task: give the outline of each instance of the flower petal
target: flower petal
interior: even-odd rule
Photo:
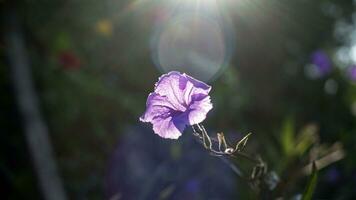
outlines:
[[[159,79],[159,80],[156,84],[155,88],[155,92],[163,96],[167,96],[168,100],[174,105],[177,110],[184,111],[186,110],[190,103],[192,95],[201,93],[206,95],[210,92],[211,88],[210,86],[185,74],[181,74],[180,72],[173,71],[163,75]]]
[[[180,88],[184,90],[184,101],[186,105],[190,105],[192,100],[192,97],[199,94],[207,96],[211,89],[211,87],[206,84],[195,79],[189,76],[184,74],[186,80],[185,83],[184,88],[181,81],[181,83]]]
[[[189,108],[188,118],[189,122],[189,125],[192,125],[200,123],[204,120],[205,120],[207,114],[213,107],[212,102],[211,104],[210,96],[203,94],[192,95],[192,102]]]
[[[167,99],[167,97],[163,97],[159,95],[156,93],[150,93],[147,99],[146,106],[146,110],[144,114],[140,117],[140,121],[145,122],[151,122],[155,117],[159,116],[163,117],[164,116],[169,116],[170,114],[174,109],[172,105]]]
[[[155,86],[155,92],[162,96],[166,96],[170,102],[174,105],[175,109],[180,111],[184,111],[187,109],[184,105],[183,94],[183,90],[181,90],[179,86],[180,78],[182,75],[178,72],[174,72],[174,71],[167,74],[162,75],[159,79]]]
[[[154,132],[160,136],[164,138],[173,139],[178,139],[181,135],[185,128],[186,124],[182,123],[184,122],[178,121],[174,117],[170,116],[165,118],[161,117],[157,117],[152,120],[153,128]]]
[[[184,74],[184,76],[186,76],[189,82],[191,82],[194,86],[195,88],[200,89],[198,90],[202,93],[208,94],[210,92],[211,88],[211,86],[207,85],[207,84],[192,77],[188,75]]]

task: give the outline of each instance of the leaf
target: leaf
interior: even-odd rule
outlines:
[[[297,138],[297,140],[295,148],[295,152],[300,155],[303,155],[307,150],[307,149],[311,147],[313,143],[315,143],[317,139],[317,128],[315,125],[311,124],[306,126],[305,126],[301,132],[299,134]]]
[[[69,34],[66,32],[61,32],[57,34],[55,39],[54,40],[53,45],[54,51],[60,51],[65,50],[71,48],[71,40]]]
[[[292,119],[290,118],[288,118],[284,123],[282,130],[282,145],[284,153],[288,156],[290,156],[294,154],[294,146],[295,148],[294,139],[294,124]]]
[[[302,200],[311,200],[312,198],[312,196],[316,187],[317,181],[317,168],[315,162],[316,161],[313,161],[312,168],[312,173],[309,180],[307,187],[306,187],[302,197]]]

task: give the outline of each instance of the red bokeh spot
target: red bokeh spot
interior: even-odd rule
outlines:
[[[62,68],[66,70],[68,70],[79,69],[81,66],[81,62],[80,58],[76,56],[73,52],[69,51],[63,51],[58,54],[58,61]]]

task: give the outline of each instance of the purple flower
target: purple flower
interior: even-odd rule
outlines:
[[[199,123],[205,119],[207,114],[213,107],[211,103],[209,93],[211,89],[210,86],[183,73],[173,71],[161,76],[155,86],[154,92],[149,94],[146,104],[146,112],[140,117],[140,121],[145,122],[149,122],[153,124],[153,129],[155,133],[164,138],[177,139],[182,133],[187,125],[191,125]]]

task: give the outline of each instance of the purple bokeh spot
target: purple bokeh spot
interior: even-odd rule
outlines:
[[[352,65],[354,66],[349,67],[348,71],[347,71],[349,79],[354,82],[356,82],[356,65]]]
[[[329,169],[328,169],[325,175],[325,177],[326,181],[332,184],[333,184],[337,183],[340,179],[341,175],[340,171],[337,168],[333,167]]]
[[[316,51],[311,55],[311,62],[316,68],[316,72],[318,73],[319,77],[322,77],[330,73],[332,69],[331,66],[331,62],[329,57],[324,51],[320,50]]]

